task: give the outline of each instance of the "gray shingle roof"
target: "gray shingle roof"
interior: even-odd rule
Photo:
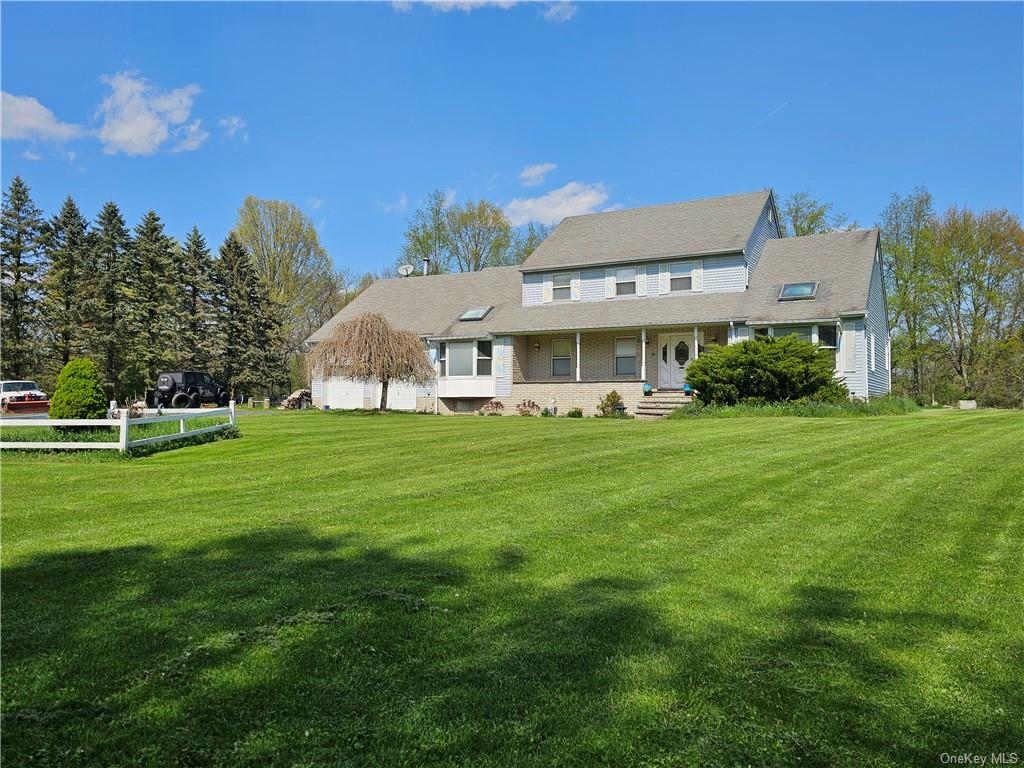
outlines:
[[[756,192],[565,218],[521,266],[525,272],[573,266],[619,263],[673,256],[737,252],[745,248],[770,193],[769,189]]]
[[[518,267],[489,268],[478,272],[378,280],[308,339],[311,343],[321,340],[339,323],[365,312],[381,312],[392,324],[434,338],[480,338],[499,333],[540,333],[552,331],[669,326],[736,321],[758,323],[811,321],[865,312],[878,231],[874,229],[768,241],[746,292],[636,297],[522,307],[521,274]],[[818,288],[815,300],[778,302],[778,296],[783,282],[817,281]],[[493,308],[482,321],[458,321],[459,317],[467,308],[491,304]]]
[[[769,240],[765,246],[749,285],[747,319],[752,322],[795,321],[836,317],[865,312],[879,232],[875,229],[835,232],[819,235]],[[783,283],[818,281],[817,295],[814,300],[779,302],[778,297]]]
[[[410,330],[422,336],[446,336],[449,328],[466,338],[486,337],[498,318],[507,317],[510,311],[520,307],[522,300],[522,276],[518,267],[496,267],[474,272],[377,280],[306,340],[314,343],[326,337],[336,325],[366,312],[381,313],[394,326]],[[469,308],[489,305],[494,307],[482,321],[458,321],[459,316]]]

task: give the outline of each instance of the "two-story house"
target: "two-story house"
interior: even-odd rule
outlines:
[[[765,191],[566,218],[523,264],[475,272],[378,280],[308,339],[312,345],[326,336],[336,324],[368,311],[382,314],[393,324],[423,336],[438,376],[427,386],[390,383],[389,408],[449,413],[474,412],[492,399],[501,400],[510,414],[523,399],[564,411],[577,406],[592,414],[601,395],[617,389],[631,412],[642,411],[644,383],[650,384],[662,401],[667,393],[681,393],[688,365],[710,346],[736,343],[760,335],[794,334],[835,352],[836,372],[856,398],[884,395],[890,391],[890,346],[877,229],[784,238],[772,192]],[[331,408],[373,407],[378,391],[377,383],[318,378],[312,382],[314,404]]]

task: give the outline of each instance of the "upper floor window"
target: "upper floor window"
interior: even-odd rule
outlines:
[[[637,291],[636,281],[637,279],[637,272],[636,268],[620,268],[615,271],[615,296],[635,295]]]
[[[688,262],[683,263],[675,263],[670,265],[670,292],[687,291],[692,291],[693,286],[692,269],[692,264]]]
[[[814,299],[816,294],[817,282],[801,282],[799,283],[787,283],[783,285],[779,295],[779,301],[791,300]]]
[[[561,273],[553,275],[552,282],[552,301],[567,301],[571,300],[571,287],[572,277],[571,273]]]

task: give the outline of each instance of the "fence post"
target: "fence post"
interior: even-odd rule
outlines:
[[[186,419],[182,417],[179,421],[179,433],[183,435],[186,431]]]
[[[119,452],[126,452],[128,445],[128,433],[129,429],[128,412],[128,408],[122,408],[119,414]]]
[[[229,415],[230,417],[229,422],[232,427],[236,426],[235,425],[235,420],[236,416],[235,413],[235,409],[236,405],[234,400],[229,400]]]
[[[116,400],[110,400],[107,414],[108,418],[111,418],[117,409],[118,405]]]

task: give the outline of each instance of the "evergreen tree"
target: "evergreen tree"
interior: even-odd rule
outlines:
[[[212,301],[214,262],[205,240],[198,228],[194,226],[187,237],[179,264],[179,301],[177,335],[179,351],[179,363],[182,367],[205,370],[209,368],[213,354],[213,335],[215,322]]]
[[[39,364],[40,338],[38,323],[39,283],[43,266],[41,249],[44,224],[41,213],[31,199],[29,188],[19,176],[15,176],[3,198],[2,215],[0,219],[0,258],[2,273],[0,277],[0,366],[3,378],[19,378],[34,375]]]
[[[239,393],[271,392],[287,382],[286,350],[279,307],[271,300],[246,249],[232,232],[220,248],[220,256],[214,269],[214,297],[217,321],[217,373],[225,382],[234,397]]]
[[[104,383],[115,397],[131,394],[123,382],[124,369],[129,355],[130,313],[133,292],[129,281],[133,273],[131,236],[116,204],[108,201],[100,212],[92,233],[90,268],[87,293],[92,313],[91,327],[87,329],[89,337],[89,349],[99,362]]]
[[[70,195],[64,202],[60,212],[51,219],[45,235],[44,247],[48,269],[42,281],[42,294],[41,311],[47,348],[58,371],[74,357],[82,356],[86,349],[85,326],[90,315],[86,283],[90,269],[87,230],[88,224]]]
[[[130,322],[132,341],[130,357],[128,361],[126,382],[137,391],[153,386],[160,371],[173,366],[178,356],[179,343],[175,336],[179,310],[178,246],[172,238],[165,234],[163,223],[153,210],[146,213],[135,229],[132,264],[134,269],[131,276],[132,300]]]

